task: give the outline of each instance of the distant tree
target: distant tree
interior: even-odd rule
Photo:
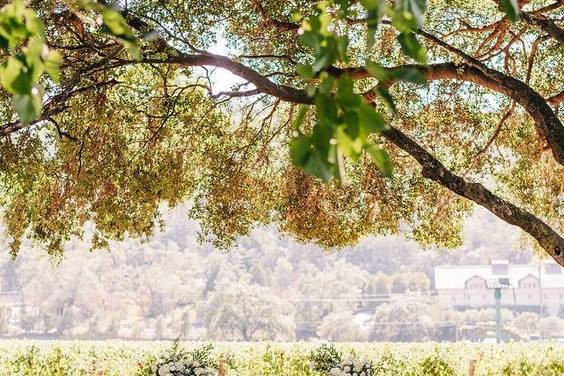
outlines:
[[[164,320],[162,316],[158,316],[155,323],[155,338],[158,339],[164,339],[165,329],[165,325]]]
[[[480,322],[488,322],[493,323],[496,319],[496,313],[495,309],[491,308],[483,308],[481,309],[469,309],[462,312],[462,315],[464,322],[474,324]],[[503,322],[510,323],[514,320],[514,315],[512,311],[508,309],[502,308],[501,311],[501,317]]]
[[[338,342],[365,341],[367,338],[367,333],[355,319],[354,314],[350,311],[341,311],[332,313],[324,317],[321,323],[318,327],[317,332],[318,336],[323,340]]]
[[[396,273],[391,276],[392,285],[391,283],[391,292],[394,293],[404,293],[407,289],[407,282],[404,274],[402,273]]]
[[[269,285],[267,276],[264,270],[261,265],[254,265],[250,270],[249,272],[252,276],[251,283],[255,283],[262,286],[267,286]]]
[[[294,272],[293,266],[285,257],[281,257],[277,259],[275,268],[274,269],[274,277],[276,281],[277,287],[283,291],[286,290],[289,285],[293,282],[293,278]]]
[[[217,340],[236,340],[253,341],[263,339],[291,340],[294,336],[294,326],[292,308],[289,304],[270,292],[267,288],[258,285],[245,282],[230,282],[230,284],[219,286],[209,297],[209,299],[201,311],[208,328],[208,337]]]
[[[345,310],[354,311],[360,302],[347,299],[361,296],[365,286],[369,280],[369,276],[367,272],[359,267],[344,260],[340,259],[324,270],[320,270],[308,262],[301,263],[298,272],[299,278],[295,287],[301,298],[300,300],[295,303],[296,311],[296,321],[312,326],[320,323],[326,315],[331,313]]]
[[[539,314],[531,312],[524,312],[515,316],[510,325],[515,329],[515,331],[518,335],[526,339],[539,333],[538,327],[540,318]]]
[[[4,305],[0,305],[0,335],[4,335],[8,334],[10,324],[9,322],[11,314],[11,310],[10,307]]]
[[[425,273],[419,272],[408,272],[403,275],[407,282],[407,286],[410,291],[416,291],[425,292],[429,290],[431,286],[431,282]]]
[[[180,320],[181,320],[178,335],[182,336],[182,338],[187,339],[189,338],[191,325],[190,318],[190,312],[189,310],[185,310],[182,314]]]
[[[371,283],[372,288],[371,291],[375,294],[386,294],[390,293],[391,289],[390,282],[390,278],[385,274],[381,272],[379,272],[372,278]]]
[[[433,339],[436,331],[436,324],[437,308],[424,303],[401,300],[383,304],[378,307],[374,313],[372,321],[373,325],[369,334],[369,339],[373,341],[427,341]]]
[[[544,317],[538,322],[538,326],[539,334],[544,338],[555,338],[564,336],[564,319],[559,318],[557,317],[552,316],[548,317]]]

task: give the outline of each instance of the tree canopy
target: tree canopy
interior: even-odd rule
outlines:
[[[477,203],[530,235],[546,253],[564,266],[563,199],[564,129],[562,125],[564,33],[561,25],[564,7],[561,1],[355,0],[314,1],[310,0],[145,1],[63,0],[59,1],[5,1],[0,18],[0,47],[3,51],[0,141],[0,206],[14,256],[23,237],[30,237],[58,256],[71,236],[83,236],[86,223],[94,224],[93,247],[103,247],[112,239],[149,236],[159,223],[159,208],[190,201],[189,215],[202,223],[202,237],[225,247],[257,225],[271,223],[302,241],[312,241],[327,247],[352,245],[365,235],[402,233],[425,245],[452,247],[460,245],[462,221]],[[216,70],[228,71],[242,80],[228,91],[215,91],[219,79]],[[223,54],[210,53],[218,43],[227,45]]]

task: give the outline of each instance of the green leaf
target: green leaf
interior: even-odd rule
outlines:
[[[297,69],[296,67],[297,72],[300,76],[301,77],[305,79],[310,79],[314,77],[314,74],[312,66],[308,64],[298,64]]]
[[[392,24],[398,31],[403,32],[410,32],[418,27],[417,22],[413,16],[408,12],[399,10],[395,10],[393,14],[392,19]]]
[[[519,7],[518,2],[517,0],[501,0],[501,5],[508,17],[511,21],[516,22],[520,20],[520,11]]]
[[[359,116],[360,126],[367,134],[384,131],[386,128],[386,123],[383,117],[370,106],[366,104],[361,105],[358,110]]]
[[[393,74],[394,78],[401,79],[399,80],[410,82],[417,84],[426,85],[427,81],[425,77],[418,68],[400,68],[395,70],[394,70]]]
[[[44,29],[44,25],[41,19],[39,18],[34,10],[29,8],[24,9],[25,22],[25,26],[29,34],[30,35],[34,35],[39,36],[43,38],[45,33]]]
[[[120,12],[116,11],[117,10],[107,8],[103,14],[103,23],[114,36],[120,37],[129,35],[133,35],[126,21],[123,17]]]
[[[308,107],[305,105],[300,105],[296,118],[295,118],[293,123],[293,127],[295,130],[299,130],[299,129],[303,123],[308,111]]]
[[[366,9],[367,17],[366,15],[367,31],[367,39],[366,41],[368,51],[374,46],[375,42],[375,36],[377,28],[381,20],[385,6],[385,0],[362,0],[362,4]]]
[[[411,29],[419,28],[423,25],[424,21],[424,14],[426,6],[426,0],[396,0],[395,7],[396,13],[401,15],[403,22],[412,25]]]
[[[369,11],[382,10],[385,4],[385,0],[361,0],[362,5]]]
[[[345,35],[338,37],[334,39],[335,41],[335,48],[337,53],[338,59],[342,60],[343,61],[348,61],[347,52],[349,41],[348,37]]]
[[[293,138],[290,142],[290,154],[293,164],[299,167],[304,167],[311,153],[311,142],[309,138],[305,135],[300,135]]]
[[[323,39],[318,33],[311,31],[306,31],[301,37],[300,39],[302,43],[311,48],[317,53],[321,50],[321,42]]]
[[[425,47],[419,42],[413,32],[403,32],[398,35],[398,39],[402,48],[406,54],[422,64],[427,64],[427,55]]]
[[[345,14],[347,12],[350,6],[350,0],[335,0],[335,2],[339,5],[341,12],[342,10]]]
[[[339,79],[339,83],[337,93],[337,98],[339,103],[342,108],[346,110],[358,106],[361,102],[361,97],[353,92],[354,84],[352,78],[347,74],[343,74]]]
[[[333,91],[335,80],[334,78],[329,76],[324,72],[322,72],[320,76],[321,80],[320,85],[319,83],[318,89],[319,93],[321,93],[327,95]]]
[[[387,152],[383,150],[372,144],[366,146],[366,151],[371,155],[372,159],[378,168],[382,173],[386,177],[391,178],[393,174],[393,168],[391,160]]]
[[[50,51],[44,61],[44,70],[57,84],[60,80],[60,71],[59,69],[62,62],[62,56],[56,51]]]
[[[44,71],[44,66],[43,61],[41,57],[44,46],[46,49],[45,43],[43,39],[39,37],[33,37],[29,39],[27,46],[24,48],[25,54],[25,65],[30,69],[31,75],[31,79],[32,83],[37,82],[40,78]]]
[[[5,64],[0,69],[0,80],[3,87],[12,94],[29,94],[32,89],[33,83],[31,70],[25,65],[25,60],[14,56],[10,56]]]
[[[315,99],[315,103],[318,116],[320,121],[326,123],[333,124],[337,122],[338,118],[337,106],[333,97],[325,94],[318,94]]]
[[[358,160],[363,148],[364,143],[360,137],[353,138],[349,136],[343,127],[338,127],[336,134],[336,139],[338,148],[342,151],[343,154],[349,157],[354,161]]]
[[[335,62],[336,58],[336,53],[335,49],[331,48],[326,48],[321,51],[321,52],[317,57],[315,61],[313,66],[313,70],[314,72],[318,72],[333,64]]]
[[[333,177],[332,165],[328,161],[322,157],[321,153],[317,152],[313,152],[307,161],[304,167],[305,170],[315,176],[327,182]]]
[[[336,125],[335,127],[335,123],[327,123],[323,124],[318,122],[313,128],[310,139],[315,149],[316,150],[327,154],[330,147],[331,140],[334,136]]]
[[[117,10],[106,8],[103,13],[103,22],[106,32],[118,38],[131,55],[137,60],[140,56],[139,41],[132,29],[128,24],[124,17]]]
[[[352,139],[359,137],[360,133],[360,129],[359,116],[357,111],[346,111],[342,116],[342,122],[345,126],[345,131]]]
[[[374,77],[379,81],[388,81],[391,77],[387,70],[378,64],[374,62],[373,62],[368,61],[366,65],[366,70]]]
[[[376,28],[368,28],[367,32],[366,45],[368,51],[370,51],[374,45],[375,43]]]
[[[377,91],[380,96],[385,102],[392,112],[395,113],[397,112],[397,108],[396,108],[393,96],[390,93],[386,87],[380,85],[378,86],[377,87]]]
[[[20,121],[24,124],[28,124],[33,121],[38,119],[40,117],[42,110],[42,103],[41,92],[38,88],[34,88],[30,94],[16,94],[13,99],[13,105],[15,112],[19,115]]]

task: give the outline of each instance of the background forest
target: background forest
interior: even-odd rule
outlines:
[[[434,265],[488,263],[490,259],[508,259],[513,263],[526,263],[532,260],[533,252],[521,247],[518,232],[485,212],[478,212],[466,221],[464,247],[453,251],[423,250],[416,243],[396,237],[374,237],[366,239],[357,247],[340,251],[324,251],[316,246],[299,244],[269,228],[256,229],[250,236],[240,239],[237,249],[227,252],[216,251],[212,245],[198,243],[198,226],[184,217],[183,207],[164,214],[165,228],[147,243],[131,240],[113,243],[109,254],[104,251],[87,252],[86,240],[73,240],[59,265],[55,265],[28,242],[15,262],[11,262],[6,254],[2,255],[1,268],[3,301],[17,300],[22,307],[17,317],[10,317],[5,306],[0,312],[0,333],[4,336],[19,336],[38,338],[101,338],[172,339],[178,336],[195,340],[266,340],[321,339],[335,341],[363,341],[368,340],[409,341],[442,340],[440,327],[448,323],[460,327],[494,320],[494,309],[457,311],[440,309],[433,294],[433,269]],[[520,338],[541,334],[546,336],[557,334],[564,329],[563,320],[553,317],[540,318],[537,313],[503,310],[505,329]]]

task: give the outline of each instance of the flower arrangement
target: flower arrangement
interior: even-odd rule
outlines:
[[[328,376],[373,376],[375,373],[372,362],[360,359],[356,356],[352,356],[343,358],[342,354],[332,345],[323,345],[310,353],[310,365],[312,369]]]
[[[213,345],[206,345],[198,349],[189,352],[182,348],[177,339],[169,351],[157,358],[151,368],[151,375],[156,376],[217,376],[218,374],[216,361],[213,361],[212,355]]]

